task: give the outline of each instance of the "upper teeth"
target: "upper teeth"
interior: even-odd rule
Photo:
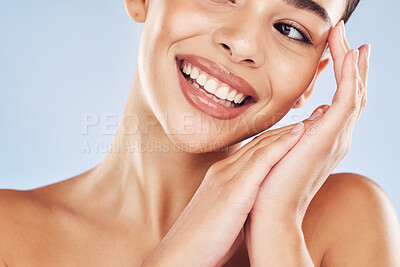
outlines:
[[[208,79],[204,86],[204,89],[210,93],[213,94],[216,92],[217,86],[217,81],[213,79]]]
[[[222,103],[226,106],[230,106],[230,102],[232,101],[237,104],[241,104],[246,97],[247,96],[242,93],[232,88],[228,85],[222,82],[198,68],[194,66],[187,62],[183,61],[180,66],[182,72],[189,76],[197,83],[193,83],[194,87],[202,89],[197,85],[203,86],[205,91],[209,93],[214,95],[214,97],[209,97],[215,101]]]
[[[215,95],[221,99],[226,99],[228,94],[229,88],[224,86],[222,87],[220,87],[215,93]]]
[[[193,67],[192,72],[191,70],[190,76],[193,80],[194,79],[198,78],[199,74],[199,70],[197,68]]]
[[[198,84],[202,85],[203,86],[204,86],[207,80],[207,78],[206,74],[202,73],[201,73],[196,80]]]

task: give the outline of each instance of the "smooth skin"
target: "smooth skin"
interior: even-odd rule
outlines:
[[[334,64],[337,88],[332,104],[320,106],[310,118],[299,124],[265,132],[241,148],[234,142],[253,132],[222,132],[215,139],[227,140],[232,144],[229,149],[221,152],[203,151],[197,145],[177,151],[131,153],[109,152],[103,162],[86,173],[59,183],[28,191],[2,190],[0,194],[0,252],[5,266],[256,266],[399,266],[400,237],[399,222],[390,201],[382,190],[372,181],[360,175],[345,173],[331,175],[332,171],[348,151],[353,129],[366,104],[366,92],[370,47],[365,45],[356,50],[351,50],[346,40],[343,23],[338,23],[336,27],[320,35],[321,42],[307,52],[310,59],[304,63],[306,76],[312,78],[299,81],[300,87],[279,87],[272,76],[269,90],[259,90],[265,87],[265,79],[259,79],[255,72],[268,70],[266,55],[260,52],[264,49],[258,42],[256,47],[235,45],[247,31],[235,32],[227,39],[232,49],[231,67],[254,84],[262,99],[245,117],[249,120],[256,115],[287,110],[304,102],[312,91],[315,79],[327,63],[326,57],[321,56],[324,50],[324,36],[328,41]],[[162,113],[170,99],[166,95],[156,96],[152,91],[158,83],[166,82],[157,76],[151,83],[146,71],[136,73],[133,87],[115,143],[124,145],[130,142],[162,142],[182,144],[189,137],[201,143],[213,134],[189,136],[166,134],[163,115],[157,117],[159,123],[142,120],[137,134],[127,135],[122,134],[133,123],[131,116],[135,112],[146,114]],[[152,2],[134,0],[126,2],[128,11],[133,18],[146,21],[142,40],[151,40],[152,34],[163,34],[150,31],[152,24],[165,19],[157,11],[177,7],[178,0],[166,1],[172,6],[149,6]],[[156,68],[146,50],[152,51],[152,45],[158,46],[159,68],[165,67],[162,48],[177,49],[168,42],[180,44],[167,38],[175,38],[171,28],[168,36],[148,45],[139,51],[140,57],[148,59],[150,65]],[[298,47],[293,43],[281,43],[285,49],[306,52],[304,47]],[[192,108],[183,104],[172,107],[171,115],[178,116],[178,108]],[[294,57],[287,60],[288,69],[282,67],[281,71],[291,71]],[[218,45],[223,35],[215,31],[214,39]],[[174,86],[166,87],[169,91],[176,90],[172,76],[166,75]],[[259,6],[259,12],[271,10],[272,6]],[[280,97],[280,90],[286,90],[286,99]],[[188,5],[198,5],[195,0],[187,0]],[[174,95],[176,103],[185,100]],[[172,121],[171,129],[180,130]],[[265,42],[270,44],[274,39],[265,38]],[[208,0],[198,0],[206,6]],[[258,0],[248,2],[262,4]]]

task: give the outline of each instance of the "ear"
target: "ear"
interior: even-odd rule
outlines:
[[[311,96],[314,89],[317,78],[322,71],[327,66],[330,61],[331,55],[328,49],[326,49],[320,61],[316,72],[314,76],[312,81],[309,86],[303,94],[294,105],[292,108],[298,108],[304,105],[305,103],[309,98]]]
[[[134,21],[141,23],[145,22],[147,14],[148,1],[146,0],[124,0],[125,4],[125,7],[128,14]]]

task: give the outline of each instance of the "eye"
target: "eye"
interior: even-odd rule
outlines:
[[[274,26],[280,33],[290,39],[295,40],[308,44],[312,44],[310,38],[308,38],[306,34],[295,26],[285,23],[276,23]]]

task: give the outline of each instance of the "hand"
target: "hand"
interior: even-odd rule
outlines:
[[[265,209],[269,211],[275,210],[277,215],[283,210],[284,216],[291,215],[302,215],[297,219],[301,222],[309,203],[336,166],[344,157],[350,147],[352,132],[366,104],[366,90],[369,55],[369,46],[365,45],[356,50],[350,50],[344,32],[344,25],[340,22],[330,33],[328,40],[334,62],[335,75],[338,86],[331,106],[322,106],[323,111],[317,120],[305,120],[306,132],[296,146],[269,172],[260,188],[260,191],[252,211],[255,213],[259,211],[264,212]]]
[[[146,260],[142,266],[221,266],[230,258],[239,246],[243,239],[243,227],[250,211],[254,204],[260,185],[268,172],[299,140],[304,130],[303,124],[301,123],[296,127],[299,131],[292,133],[293,125],[272,131],[266,132],[254,139],[229,157],[212,165],[192,199],[167,234]]]
[[[317,110],[314,114],[319,113],[320,117],[305,121],[306,131],[299,141],[270,171],[261,185],[258,195],[251,212],[249,222],[246,226],[246,243],[255,250],[262,245],[265,254],[265,235],[263,240],[259,239],[261,228],[272,227],[297,229],[301,234],[301,225],[307,208],[312,199],[333,170],[349,150],[353,130],[366,104],[366,89],[370,49],[368,45],[361,46],[358,50],[350,50],[344,32],[344,24],[340,23],[331,30],[328,40],[334,62],[335,75],[338,87],[333,99],[331,106],[322,106],[322,112]]]
[[[254,215],[255,210],[263,210],[260,199],[270,199],[269,191],[260,195],[260,184],[266,188],[265,176],[269,179],[271,169],[278,170],[285,168],[281,163],[290,153],[304,133],[304,125],[301,123],[295,126],[291,125],[277,130],[266,132],[254,139],[229,157],[212,165],[194,196],[173,226],[161,242],[153,251],[143,264],[143,266],[162,265],[185,266],[220,266],[228,260],[240,244],[243,238],[243,226],[251,210]],[[334,110],[339,109],[346,101],[348,90],[342,89],[335,102],[327,113],[332,114]],[[345,74],[342,80],[343,87],[348,87],[349,79]],[[314,122],[307,121],[305,127],[309,130]],[[275,186],[278,197],[282,186]],[[275,172],[274,176],[279,176],[279,172]],[[303,141],[305,146],[309,141]],[[350,63],[343,63],[344,67]],[[281,184],[287,183],[287,179]],[[295,132],[290,131],[296,128]],[[258,214],[266,214],[262,212]],[[286,205],[277,206],[282,207]]]

